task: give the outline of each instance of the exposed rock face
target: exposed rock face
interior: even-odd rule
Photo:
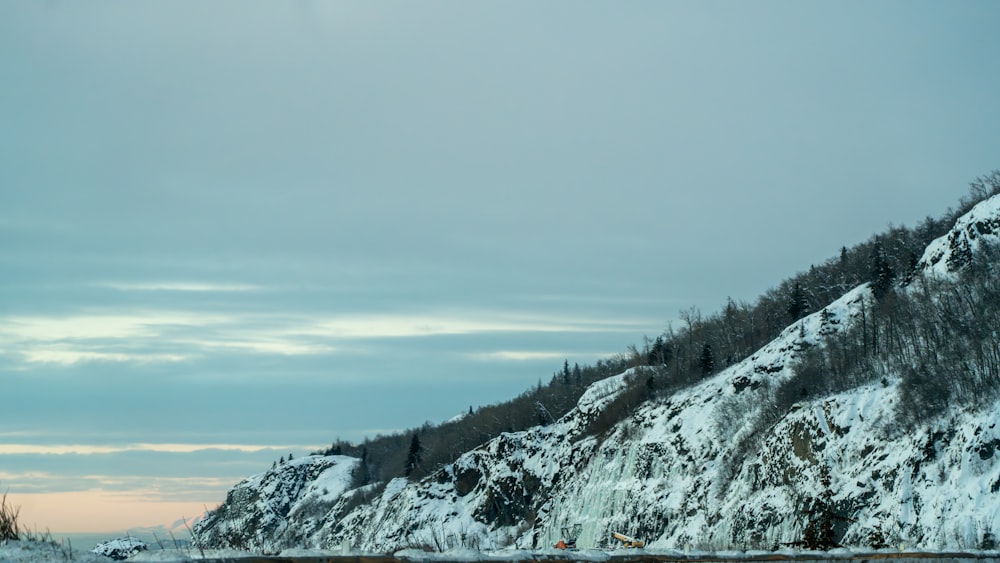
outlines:
[[[245,479],[230,490],[224,503],[195,526],[195,540],[199,545],[226,548],[250,548],[267,552],[278,551],[277,547],[298,539],[312,530],[310,524],[345,504],[350,498],[345,495],[351,483],[351,474],[359,463],[358,459],[342,456],[310,456],[280,464],[272,469]]]
[[[890,546],[932,549],[990,547],[1000,528],[1000,403],[972,412],[956,409],[918,427],[901,427],[896,416],[899,378],[795,404],[788,412],[775,413],[771,392],[794,375],[793,366],[804,351],[855,325],[874,299],[868,286],[860,286],[822,310],[799,321],[751,357],[694,386],[636,407],[630,416],[604,433],[588,434],[588,426],[626,387],[630,372],[598,382],[586,392],[575,409],[554,424],[501,435],[419,482],[395,479],[375,494],[371,488],[351,491],[349,475],[358,461],[338,456],[305,458],[253,477],[234,487],[222,508],[196,527],[196,541],[205,546],[231,547],[233,538],[247,547],[276,551],[284,547],[336,547],[346,542],[363,551],[389,552],[408,547],[547,548],[561,538],[563,528],[579,525],[578,547],[604,547],[613,531],[644,539],[652,548],[767,549],[802,538],[805,506],[826,490],[836,513],[835,538],[844,545],[865,546],[876,529]],[[928,246],[921,263],[926,274],[948,277],[986,240],[1000,235],[1000,197],[982,203],[961,219],[951,233]],[[365,491],[373,495],[367,502],[350,502]]]

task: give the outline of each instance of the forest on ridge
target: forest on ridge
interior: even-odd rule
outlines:
[[[317,454],[354,456],[361,460],[354,485],[374,484],[353,501],[360,504],[379,494],[387,482],[398,476],[417,480],[456,460],[461,454],[502,434],[553,423],[572,409],[589,384],[632,368],[628,388],[590,424],[589,433],[598,437],[629,415],[641,402],[671,394],[744,359],[803,317],[821,309],[860,284],[869,283],[876,303],[863,311],[863,323],[806,352],[796,368],[795,378],[768,392],[775,407],[755,425],[761,432],[790,409],[795,402],[901,374],[903,395],[897,419],[902,425],[929,418],[956,404],[973,406],[995,399],[1000,390],[1000,340],[992,328],[1000,325],[1000,249],[992,248],[966,257],[958,284],[929,279],[918,273],[918,263],[928,243],[950,231],[956,220],[978,203],[1000,193],[1000,170],[971,181],[969,194],[939,218],[927,217],[915,227],[892,226],[857,245],[842,247],[838,255],[784,280],[751,303],[729,299],[717,312],[706,314],[694,308],[680,311],[681,324],[609,358],[587,365],[565,363],[548,379],[510,400],[479,407],[437,426],[429,423],[399,433],[369,437],[359,444],[337,440]],[[744,438],[737,451],[747,451],[760,436],[760,431]]]

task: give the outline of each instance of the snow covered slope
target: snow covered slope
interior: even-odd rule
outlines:
[[[309,456],[283,463],[265,472],[249,477],[232,488],[222,506],[195,525],[197,543],[204,547],[251,549],[272,553],[278,552],[274,538],[296,537],[312,532],[311,524],[337,509],[349,500],[345,495],[351,482],[352,474],[360,460],[343,456]]]
[[[996,196],[982,202],[974,207],[970,212],[958,219],[954,227],[947,236],[942,237],[929,244],[918,266],[924,270],[942,276],[952,274],[966,264],[974,252],[979,249],[983,242],[995,243],[1000,237],[1000,196]]]
[[[358,461],[342,457],[311,457],[286,464],[237,484],[221,509],[196,527],[196,541],[207,547],[234,547],[233,537],[248,548],[271,551],[289,547],[335,548],[346,542],[363,551],[388,552],[406,548],[547,548],[563,536],[563,528],[580,525],[579,547],[605,547],[614,531],[645,539],[650,547],[668,549],[767,549],[803,538],[805,507],[827,488],[838,513],[848,515],[835,524],[845,546],[865,546],[877,531],[890,545],[933,549],[991,547],[1000,530],[1000,403],[973,412],[954,410],[919,427],[902,428],[894,415],[899,393],[897,377],[820,398],[801,400],[781,413],[775,409],[774,393],[795,376],[794,367],[804,352],[856,324],[874,303],[870,289],[864,284],[818,312],[796,322],[754,355],[693,386],[638,406],[626,419],[605,432],[591,432],[591,423],[639,374],[627,372],[592,385],[571,412],[554,424],[499,436],[417,483],[398,478],[378,489],[350,490],[349,474]],[[927,273],[949,278],[987,240],[1000,235],[1000,197],[993,197],[963,216],[949,234],[929,245],[919,266]]]
[[[593,455],[591,462],[553,496],[544,532],[544,542],[555,541],[563,526],[579,523],[582,527],[580,546],[604,546],[614,531],[652,541],[652,547],[687,548],[773,547],[770,540],[752,538],[750,532],[739,529],[750,523],[732,520],[734,509],[742,506],[750,492],[755,491],[751,472],[739,469],[744,457],[758,455],[752,450],[757,424],[770,404],[766,397],[770,389],[793,375],[792,364],[802,351],[818,342],[821,335],[841,330],[853,321],[863,302],[871,297],[867,288],[859,288],[817,313],[786,329],[780,336],[745,361],[731,367],[700,384],[677,393],[660,402],[646,403],[637,409],[630,420],[618,426]],[[770,530],[781,524],[782,506],[775,506],[772,515],[767,503],[780,503],[780,499],[767,500],[761,507],[762,527]],[[798,530],[789,528],[786,541],[798,538]]]

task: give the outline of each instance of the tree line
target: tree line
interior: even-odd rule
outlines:
[[[454,420],[435,425],[429,423],[398,433],[370,437],[358,444],[336,439],[329,448],[313,453],[327,455],[346,455],[359,458],[362,462],[354,479],[358,486],[387,481],[395,477],[422,478],[444,465],[453,462],[462,454],[506,432],[520,431],[534,426],[551,424],[569,412],[576,404],[586,388],[593,383],[624,371],[629,367],[630,360],[625,354],[599,360],[593,365],[570,367],[567,360],[545,385],[540,381],[537,385],[508,401],[474,408],[470,406],[468,412]]]
[[[892,226],[864,242],[840,249],[839,254],[781,282],[751,303],[728,299],[720,311],[706,315],[694,307],[680,312],[680,327],[668,326],[663,333],[612,358],[582,366],[565,361],[546,384],[541,383],[506,402],[470,409],[464,417],[437,425],[428,424],[395,434],[374,436],[356,444],[338,440],[318,454],[355,456],[363,461],[355,478],[358,486],[402,477],[419,479],[500,434],[553,423],[571,410],[589,384],[636,367],[625,391],[591,423],[590,433],[600,435],[628,416],[638,404],[695,383],[746,358],[798,320],[821,309],[861,283],[870,283],[876,302],[864,308],[862,322],[847,333],[831,336],[825,346],[805,352],[792,381],[775,390],[774,399],[779,410],[805,398],[844,389],[892,373],[903,373],[901,417],[928,416],[957,400],[977,402],[994,397],[1000,384],[1000,341],[993,327],[1000,326],[1000,285],[997,267],[1000,250],[985,251],[969,261],[958,284],[945,284],[919,276],[916,266],[927,244],[950,231],[956,220],[985,198],[1000,194],[1000,170],[972,181],[969,194],[939,218],[928,217],[915,227]],[[903,287],[920,287],[918,291],[899,291]]]

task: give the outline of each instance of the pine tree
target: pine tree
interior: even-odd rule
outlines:
[[[404,469],[404,475],[408,477],[420,464],[421,458],[421,445],[418,436],[415,432],[412,437]]]
[[[703,375],[707,376],[714,372],[715,368],[715,363],[714,352],[710,343],[709,342],[705,342],[700,356],[698,361],[698,365]]]
[[[648,365],[660,366],[664,365],[670,361],[672,355],[668,346],[664,341],[663,336],[658,336],[654,341],[648,356]]]
[[[806,294],[799,282],[795,282],[793,290],[786,308],[791,322],[795,322],[804,316],[808,312],[809,306]]]
[[[891,290],[896,274],[889,261],[883,246],[880,242],[876,242],[872,249],[870,261],[869,278],[874,296],[879,300]]]
[[[368,450],[367,446],[363,446],[362,449],[360,461],[358,468],[358,483],[362,486],[370,484],[370,472],[368,464],[369,463],[368,456]]]

